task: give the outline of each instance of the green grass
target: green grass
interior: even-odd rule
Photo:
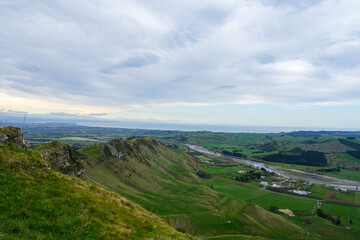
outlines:
[[[342,220],[342,225],[344,226],[348,226],[359,230],[360,228],[360,209],[359,207],[351,206],[341,205],[330,203],[324,203],[322,207],[324,211],[324,212],[332,214],[334,216],[341,216]],[[349,217],[353,220],[353,224],[351,226],[348,222]]]
[[[208,173],[213,174],[221,174],[234,173],[238,171],[248,171],[253,170],[252,168],[244,167],[245,166],[240,166],[224,167],[216,165],[212,166],[202,166],[201,169]]]
[[[356,191],[349,191],[347,192],[343,192],[334,194],[334,198],[335,197],[339,199],[348,201],[358,203],[360,203],[360,192]]]
[[[323,185],[317,184],[313,184],[308,191],[310,191],[312,196],[314,196],[322,198],[327,194],[335,190],[334,189],[333,187],[326,187]]]
[[[360,171],[354,170],[345,169],[341,168],[340,171],[341,172],[321,172],[322,175],[325,175],[339,178],[357,181],[360,181]],[[271,164],[279,166],[284,167],[291,169],[295,169],[310,172],[314,172],[321,167],[308,166],[300,165],[296,165],[277,163],[271,163]]]
[[[350,170],[345,169],[341,169],[340,172],[333,172],[323,173],[324,175],[336,177],[346,179],[358,181],[360,180],[360,171]]]
[[[114,193],[106,191],[94,185],[85,182],[78,178],[73,178],[48,169],[45,162],[37,152],[28,150],[20,150],[13,144],[0,146],[0,239],[7,239],[173,239],[188,239],[192,237],[177,232],[158,217],[152,214],[136,204]]]
[[[264,209],[269,209],[269,195],[274,197],[270,202],[276,203],[281,198],[281,202],[288,202],[289,197],[246,187],[233,187],[236,185],[213,180],[202,180],[194,175],[194,170],[191,165],[192,158],[178,151],[172,150],[156,144],[150,146],[146,142],[142,145],[137,145],[136,140],[132,140],[134,144],[133,148],[139,149],[134,156],[129,154],[120,160],[113,158],[101,159],[101,149],[92,148],[80,150],[84,154],[88,154],[91,159],[86,168],[88,179],[106,188],[119,193],[136,202],[145,208],[170,221],[179,230],[189,232],[198,236],[205,237],[239,234],[266,237],[274,239],[291,238],[296,235],[306,236],[302,227],[288,219],[288,217],[271,213]],[[227,167],[223,168],[219,166],[212,167],[208,166],[206,170],[216,174],[225,174],[244,167]],[[314,202],[307,200],[305,204],[310,210],[313,206]],[[147,159],[148,163],[138,161],[140,154],[143,159]],[[294,208],[300,205],[299,202],[290,202]],[[116,171],[123,173],[116,175]],[[141,179],[136,177],[141,175]],[[151,186],[147,182],[151,182]],[[209,187],[213,184],[213,188]]]
[[[358,159],[354,157],[347,153],[342,153],[341,155],[346,159],[349,161],[353,162],[360,163],[360,159]]]
[[[351,213],[358,209],[348,206],[341,206],[342,211],[338,211],[334,208],[341,205],[323,203],[324,211],[334,215],[343,212],[342,218],[354,217],[354,223],[351,230],[344,229],[345,225],[338,227],[314,215],[312,211],[317,201],[298,198],[273,192],[269,192],[216,180],[202,180],[194,176],[194,170],[190,163],[191,159],[176,151],[169,151],[162,148],[147,148],[139,147],[133,151],[134,155],[121,159],[103,159],[93,156],[101,154],[101,147],[92,147],[81,150],[83,154],[90,156],[86,171],[88,175],[89,180],[105,188],[121,194],[134,201],[165,219],[180,230],[190,232],[207,239],[261,239],[265,238],[276,239],[320,239],[357,239],[359,235],[357,224],[360,220],[358,216]],[[223,147],[228,150],[239,149],[250,156],[256,156],[251,152],[259,149],[249,149],[246,144],[261,144],[269,141],[268,134],[235,134],[200,132],[180,133],[168,133],[160,131],[155,136],[162,137],[175,137],[180,134],[187,137],[187,142],[208,147]],[[287,150],[300,146],[302,141],[310,139],[319,142],[334,138],[330,137],[321,137],[317,139],[306,137],[294,137],[278,134],[270,134],[270,137],[280,143],[280,150]],[[225,177],[237,167],[229,167],[224,169],[219,166],[205,167],[207,171]],[[284,209],[291,209],[296,217],[290,217],[282,213],[271,213],[267,211],[271,205]],[[319,197],[327,193],[322,188],[313,190]],[[304,222],[303,217],[311,218],[312,224],[307,226]],[[129,132],[128,135],[137,135],[154,134],[140,131],[135,134]],[[208,160],[207,158],[199,157],[203,160]]]
[[[270,206],[275,206],[281,209],[289,209],[293,211],[296,216],[292,218],[286,217],[292,222],[301,226],[304,226],[303,216],[311,218],[314,224],[310,225],[309,229],[311,233],[315,232],[323,236],[331,237],[336,235],[341,236],[348,236],[350,240],[352,238],[356,239],[360,232],[357,231],[360,230],[360,208],[351,206],[340,205],[331,203],[322,203],[322,207],[325,212],[337,216],[341,216],[344,220],[341,228],[322,220],[317,217],[314,217],[313,209],[317,201],[302,199],[271,192],[261,191],[257,189],[252,189],[242,186],[215,180],[206,180],[207,184],[212,184],[216,190],[222,193],[233,197],[237,199],[241,199],[247,202],[256,204],[268,210]],[[322,195],[327,193],[328,191],[323,189],[320,185],[313,185],[315,186],[313,190]],[[344,225],[358,230],[354,230],[354,232],[348,231],[350,233],[343,232]],[[350,226],[348,222],[348,218],[352,218],[354,224]],[[326,225],[326,228],[321,227]]]

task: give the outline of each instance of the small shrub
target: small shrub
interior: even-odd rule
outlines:
[[[275,206],[271,205],[269,209],[270,209],[270,211],[274,212],[278,212],[279,209]]]

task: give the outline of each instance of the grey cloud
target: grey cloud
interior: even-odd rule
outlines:
[[[33,89],[27,87],[14,85],[15,86],[11,86],[12,88],[26,93],[30,93],[36,95],[41,94],[41,93]]]
[[[155,63],[158,62],[159,58],[155,55],[149,54],[147,54],[143,56],[132,57],[125,60],[121,62],[118,66],[120,68],[137,68],[147,66]]]
[[[41,114],[42,116],[53,117],[73,118],[88,118],[99,117],[108,115],[108,113],[99,113],[81,114],[72,113],[60,112],[49,112],[51,113]]]
[[[17,64],[17,67],[20,69],[24,71],[36,73],[41,72],[42,70],[39,66],[28,64],[21,63]]]
[[[360,47],[356,45],[334,48],[353,39],[359,27],[360,4],[345,0],[335,5],[330,1],[210,1],[179,1],[175,3],[160,0],[158,4],[142,1],[103,2],[77,0],[70,2],[63,1],[43,2],[39,1],[35,4],[19,1],[1,1],[0,16],[0,75],[26,75],[33,80],[12,79],[14,88],[24,92],[35,94],[46,99],[50,96],[65,102],[92,106],[125,107],[134,104],[169,104],[178,102],[207,104],[216,103],[236,103],[249,98],[257,98],[270,103],[294,103],[328,101],[359,101],[359,83],[357,79]],[[288,11],[284,6],[301,9],[301,11]],[[46,91],[36,89],[41,87],[46,87]],[[217,91],[228,89],[232,91]]]
[[[139,68],[154,64],[158,62],[160,58],[156,55],[152,54],[143,54],[145,55],[141,55],[128,58],[122,61],[118,64],[114,65],[110,67],[99,69],[99,72],[109,74],[114,74],[117,73],[115,72],[124,68]]]
[[[307,8],[315,6],[323,2],[325,0],[300,0],[296,1],[280,0],[261,0],[262,4],[271,6],[278,7],[284,6],[293,7],[300,10],[306,10]]]
[[[97,117],[102,116],[106,116],[110,114],[106,113],[92,113],[90,114],[86,114],[89,116],[93,116]]]
[[[220,86],[215,88],[215,90],[220,90],[229,89],[233,89],[237,87],[233,85],[223,85],[225,86]]]
[[[276,60],[275,56],[274,56],[270,54],[264,53],[262,54],[258,54],[260,55],[256,57],[257,61],[261,64],[266,64],[274,62]]]

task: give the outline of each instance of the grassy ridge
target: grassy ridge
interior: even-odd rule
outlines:
[[[146,141],[139,142],[135,139],[126,142],[131,150],[122,158],[111,157],[101,146],[91,147],[81,151],[90,157],[86,169],[89,181],[127,197],[135,201],[147,209],[153,211],[179,230],[193,233],[208,239],[320,239],[357,239],[359,235],[359,209],[351,206],[342,206],[337,210],[339,205],[324,203],[324,211],[333,215],[340,214],[343,222],[341,226],[336,226],[323,219],[316,217],[313,212],[315,201],[292,197],[275,193],[263,191],[216,180],[203,180],[194,175],[192,159],[180,152],[170,150],[162,145],[155,146]],[[275,135],[261,134],[256,136],[244,134],[237,134],[235,141],[228,134],[218,133],[199,132],[186,134],[186,138],[194,143],[211,147],[226,143],[225,149],[232,150],[239,148],[253,156],[258,156],[252,151],[257,151],[261,145],[270,140],[269,137],[279,142],[278,148],[289,150],[302,145],[302,141],[309,140],[309,137],[295,137],[279,134]],[[296,217],[290,217],[282,213],[273,213],[266,211],[272,205],[285,209],[291,209]],[[354,224],[350,225],[345,222],[348,217],[353,217]],[[322,142],[328,137],[319,137],[313,142]],[[308,226],[305,222],[306,217],[310,219],[312,223]],[[203,138],[195,139],[197,134],[203,135]],[[336,195],[340,198],[349,198],[350,196]],[[235,144],[251,144],[248,146],[240,146]],[[221,169],[212,169],[220,174]],[[345,226],[352,229],[344,229]],[[173,137],[177,136],[174,132]],[[169,136],[166,132],[165,136]]]
[[[334,235],[342,235],[350,239],[355,239],[359,232],[355,230],[345,230],[315,217],[313,211],[316,201],[290,197],[275,193],[267,192],[215,180],[202,180],[193,175],[194,170],[188,155],[172,150],[161,144],[150,145],[146,144],[140,144],[139,140],[131,139],[132,148],[139,151],[135,154],[128,154],[122,159],[112,157],[104,159],[101,155],[101,146],[83,149],[81,152],[88,155],[90,160],[86,166],[88,177],[93,182],[124,195],[171,222],[176,228],[210,239],[216,235],[221,239],[230,239],[240,235],[246,239],[256,236],[274,239],[284,239],[305,238],[309,234],[309,238],[317,238],[317,235],[328,238],[332,236],[329,232]],[[292,218],[284,214],[275,214],[268,211],[270,205],[293,210],[296,216]],[[310,227],[304,223],[304,217],[309,217],[313,223]],[[149,188],[146,182],[151,178],[153,187]],[[150,162],[139,162],[139,155]],[[220,173],[221,169],[212,169]],[[360,221],[356,216],[354,221]],[[323,225],[331,231],[326,231]],[[141,180],[137,177],[141,175]]]
[[[106,191],[94,185],[84,182],[78,178],[74,178],[49,170],[45,161],[39,153],[29,150],[20,150],[14,143],[0,144],[0,239],[7,239],[193,239],[189,236],[179,233],[158,217],[139,206],[114,193]]]

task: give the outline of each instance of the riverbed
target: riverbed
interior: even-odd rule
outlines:
[[[259,169],[263,168],[270,172],[273,172],[284,177],[288,178],[299,179],[303,179],[311,183],[322,184],[330,186],[352,190],[360,191],[360,182],[322,175],[321,174],[311,173],[294,169],[287,168],[267,163],[260,162],[244,159],[222,155],[222,154],[214,152],[202,147],[195,145],[188,144],[187,146],[191,149],[202,153],[207,154],[218,157],[230,158],[232,160],[242,165],[254,168]]]

